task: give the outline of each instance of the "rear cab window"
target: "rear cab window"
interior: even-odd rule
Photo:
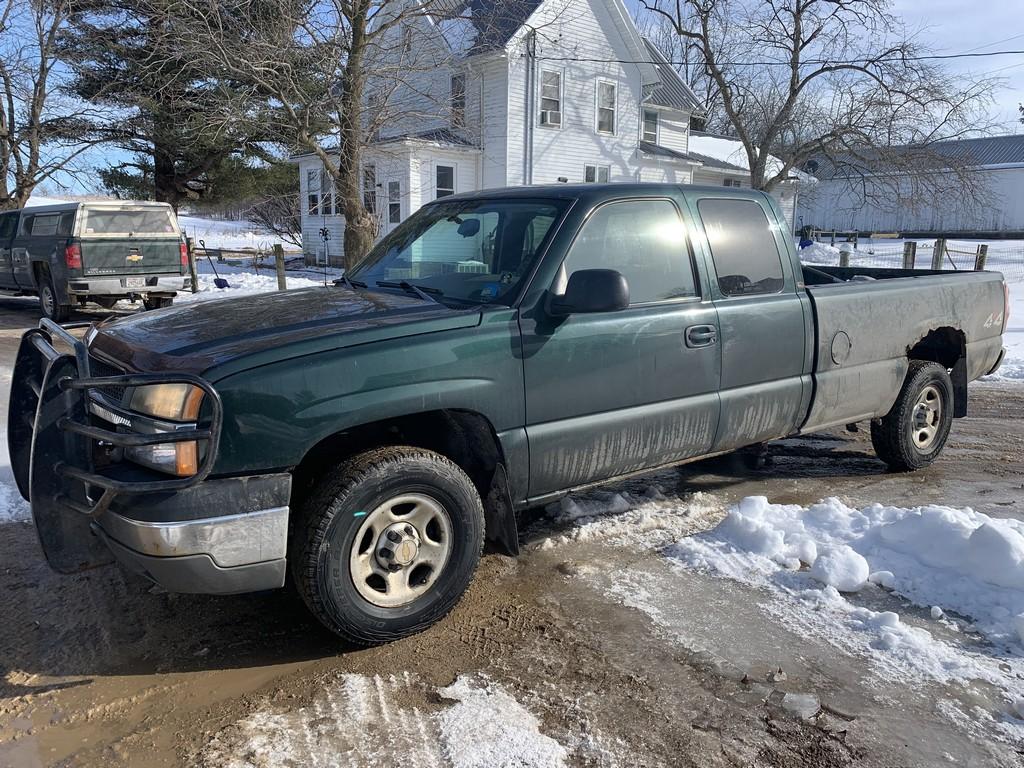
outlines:
[[[178,232],[170,208],[151,208],[130,210],[104,209],[92,209],[86,208],[83,212],[81,236],[127,236],[172,235],[177,236]]]
[[[7,241],[13,238],[16,232],[19,216],[19,212],[9,212],[0,215],[0,241]]]
[[[785,281],[781,256],[771,223],[763,207],[754,200],[738,198],[702,198],[696,204],[708,241],[721,293],[727,297],[772,294],[782,293]]]
[[[625,277],[629,288],[630,305],[636,305],[675,299],[692,298],[698,295],[696,280],[687,242],[685,225],[675,204],[667,199],[637,199],[611,202],[601,205],[587,219],[570,248],[554,289],[556,295],[563,292],[572,273],[578,270],[593,269],[609,269],[617,271]]]

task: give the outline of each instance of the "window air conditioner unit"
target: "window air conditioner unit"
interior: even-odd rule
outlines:
[[[560,111],[544,110],[540,114],[540,124],[546,126],[561,126],[562,122],[562,116]]]

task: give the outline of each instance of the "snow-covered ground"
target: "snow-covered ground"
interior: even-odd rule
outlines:
[[[328,683],[310,706],[297,708],[268,704],[217,735],[200,756],[201,765],[223,768],[254,768],[281,765],[351,767],[397,765],[461,768],[563,768],[570,750],[542,732],[540,720],[503,687],[480,676],[459,676],[452,685],[435,689],[407,673],[389,677],[343,674]]]
[[[717,499],[704,493],[688,499],[666,498],[654,487],[644,495],[614,494],[597,501],[564,500],[548,508],[549,516],[570,530],[540,542],[543,549],[573,541],[605,541],[621,547],[659,553],[672,569],[739,583],[759,594],[756,610],[781,627],[816,642],[824,641],[843,654],[866,661],[880,685],[929,686],[953,692],[939,709],[952,718],[985,723],[1007,740],[1024,739],[1024,522],[993,518],[972,510],[937,506],[902,508],[876,504],[857,509],[831,497],[809,507],[773,504],[763,497],[748,497],[729,509],[717,526],[692,536],[691,529],[707,524]],[[682,632],[679,642],[695,642],[681,626],[671,595],[684,587],[636,567],[617,570],[606,586],[608,597],[643,612],[670,634]],[[981,701],[978,685],[995,692],[996,708],[966,707],[955,692],[965,692],[963,699]],[[606,579],[601,569],[581,569],[585,578]]]

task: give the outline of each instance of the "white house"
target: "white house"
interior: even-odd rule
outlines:
[[[379,217],[382,236],[426,202],[458,192],[527,184],[621,181],[734,184],[749,176],[741,166],[691,151],[690,116],[703,110],[699,100],[654,46],[640,36],[622,0],[451,0],[463,18],[452,21],[419,14],[388,31],[395,38],[384,48],[420,59],[444,61],[444,66],[411,67],[399,86],[372,95],[401,116],[382,126],[364,158],[364,201]],[[300,171],[304,251],[318,260],[341,258],[343,223],[317,157],[305,154],[295,156]],[[325,252],[324,229],[330,233]]]
[[[823,229],[920,235],[1019,237],[1024,234],[1024,134],[934,142],[925,151],[934,173],[941,176],[952,161],[971,178],[972,192],[957,187],[963,178],[946,173],[948,183],[917,184],[911,175],[872,171],[849,164],[835,164],[825,159],[808,163],[807,169],[819,179],[812,192],[802,196],[797,215],[798,222]]]

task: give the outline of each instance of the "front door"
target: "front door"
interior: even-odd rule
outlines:
[[[771,223],[776,220],[765,196],[753,192],[750,197],[701,195],[695,199],[696,214],[703,228],[712,274],[712,291],[718,312],[722,347],[721,420],[714,451],[725,451],[794,433],[805,415],[811,393],[809,309],[798,291],[785,240],[788,230]]]
[[[614,269],[625,275],[630,291],[630,307],[622,311],[553,318],[540,311],[521,320],[526,390],[526,428],[530,452],[530,497],[536,497],[706,453],[713,443],[719,415],[718,389],[720,366],[716,311],[698,281],[683,219],[675,202],[662,196],[606,203],[592,211],[575,237],[550,293],[560,295],[572,272],[579,269]]]

